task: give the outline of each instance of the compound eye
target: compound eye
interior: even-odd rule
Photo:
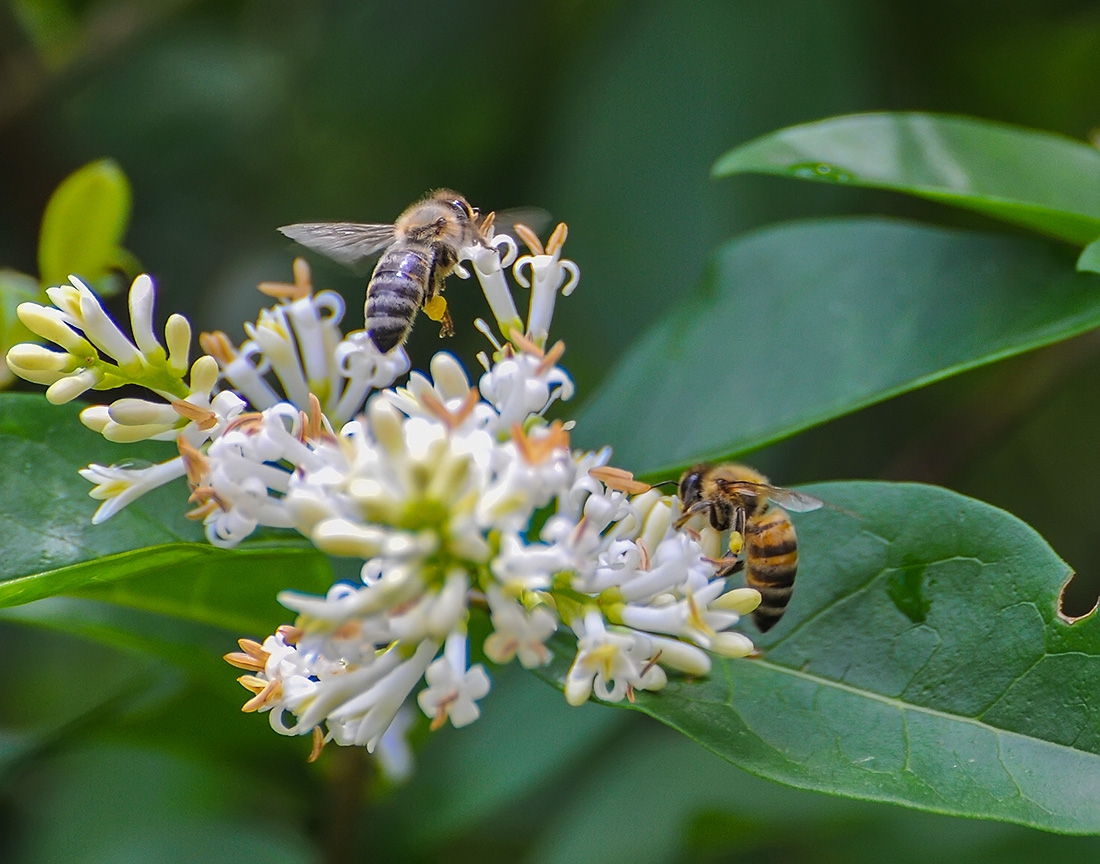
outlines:
[[[678,490],[681,504],[686,508],[702,499],[702,479],[699,472],[693,471],[686,474],[680,482]]]
[[[468,218],[472,218],[473,214],[469,205],[463,199],[456,199],[450,202],[452,207],[460,214]]]

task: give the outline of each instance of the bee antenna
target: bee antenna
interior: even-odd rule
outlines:
[[[665,486],[670,485],[677,486],[679,481],[671,479],[669,480],[661,481],[650,485],[657,487]]]

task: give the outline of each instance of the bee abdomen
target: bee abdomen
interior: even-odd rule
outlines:
[[[797,570],[797,541],[794,529],[785,511],[774,507],[761,517],[750,519],[746,527],[746,585],[759,590],[763,598],[760,606],[753,612],[754,622],[761,631],[767,631],[782,617],[789,603]]]
[[[368,286],[365,311],[367,334],[381,352],[386,353],[404,341],[412,327],[417,311],[423,303],[432,265],[430,254],[420,250],[407,248],[392,248],[381,257]]]

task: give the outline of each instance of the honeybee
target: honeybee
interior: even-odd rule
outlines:
[[[483,232],[493,221],[491,213],[484,217],[461,194],[442,188],[410,206],[398,218],[395,224],[301,223],[280,227],[279,231],[291,239],[342,264],[354,267],[384,248],[367,286],[365,305],[366,330],[370,339],[383,354],[404,343],[411,330],[417,310],[432,304],[425,312],[441,322],[441,335],[453,335],[453,325],[441,297],[446,277],[455,269],[461,248],[485,242]]]
[[[718,575],[728,575],[744,567],[747,585],[758,590],[762,596],[762,603],[753,613],[754,624],[764,633],[780,620],[790,601],[797,568],[797,540],[795,530],[786,511],[807,512],[824,506],[824,502],[810,495],[772,486],[764,475],[747,466],[731,463],[713,465],[702,463],[689,468],[680,478],[678,492],[684,511],[675,524],[678,529],[697,514],[706,513],[713,528],[721,531],[732,530],[739,533],[743,540],[743,556],[725,565]]]

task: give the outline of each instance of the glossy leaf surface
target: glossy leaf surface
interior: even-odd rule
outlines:
[[[583,446],[613,445],[615,464],[650,476],[670,476],[693,460],[743,453],[857,409],[967,369],[1066,338],[1100,325],[1100,278],[1074,272],[1071,255],[1045,242],[943,229],[893,220],[860,218],[805,221],[774,226],[739,237],[720,248],[699,290],[684,298],[678,310],[645,333],[615,367],[580,416],[575,436]]]
[[[280,589],[324,592],[333,579],[327,560],[303,539],[289,532],[275,540],[250,542],[233,552],[214,548],[203,539],[201,527],[185,519],[187,489],[182,479],[146,495],[101,525],[90,524],[97,504],[88,497],[89,485],[76,471],[92,460],[108,464],[141,458],[159,462],[174,455],[170,444],[112,445],[79,424],[77,406],[50,406],[41,395],[7,394],[0,396],[0,443],[10,468],[0,476],[0,496],[6,503],[0,514],[0,537],[4,537],[4,554],[0,561],[0,606],[17,605],[61,593],[107,601],[241,631],[261,634],[288,617],[274,599]]]
[[[1067,833],[1100,833],[1100,712],[1094,696],[1100,689],[1100,616],[1095,612],[1071,624],[1058,615],[1058,596],[1071,571],[1032,529],[1006,512],[940,488],[912,484],[838,483],[807,487],[810,492],[859,516],[828,508],[798,518],[801,569],[787,616],[765,637],[744,625],[764,653],[761,659],[718,663],[706,680],[673,682],[660,694],[639,694],[638,707],[748,771],[798,787],[953,814],[1009,821]]]
[[[782,129],[742,145],[722,155],[712,170],[717,177],[740,173],[764,173],[825,182],[890,189],[970,209],[1083,246],[1100,236],[1100,150],[1078,141],[1054,134],[971,118],[910,112],[848,115]]]

